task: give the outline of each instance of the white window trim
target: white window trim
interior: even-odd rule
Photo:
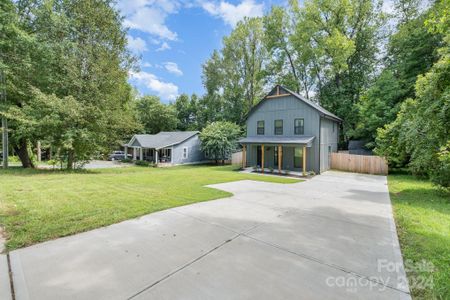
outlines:
[[[183,159],[187,159],[189,154],[187,153],[189,153],[188,148],[189,147],[183,147]]]

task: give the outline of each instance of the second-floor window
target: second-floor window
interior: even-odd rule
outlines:
[[[275,120],[274,125],[274,134],[277,135],[283,135],[283,120]]]
[[[264,122],[263,120],[261,121],[257,121],[257,135],[264,135]]]
[[[303,135],[304,133],[304,119],[295,119],[294,122],[294,134],[297,135]]]

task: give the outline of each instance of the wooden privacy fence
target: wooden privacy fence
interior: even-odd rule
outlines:
[[[386,161],[383,157],[377,156],[356,155],[343,153],[331,153],[331,169],[354,172],[358,173],[379,174],[388,175],[388,166]]]
[[[242,151],[234,153],[232,155],[231,163],[234,165],[242,165]]]

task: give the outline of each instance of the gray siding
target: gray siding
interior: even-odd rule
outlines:
[[[177,164],[200,162],[204,160],[204,156],[201,150],[201,143],[198,134],[194,136],[179,144],[172,147],[172,163]],[[183,159],[183,150],[184,146],[188,148],[188,157],[185,159]]]
[[[329,147],[331,147],[331,152],[337,152],[338,144],[338,123],[334,121],[325,118],[321,118],[320,139],[320,171],[322,172],[328,170],[331,162],[329,160]],[[334,130],[332,129],[334,125]]]
[[[319,161],[319,124],[320,116],[318,111],[300,100],[292,96],[268,99],[259,106],[257,110],[250,115],[247,121],[247,136],[257,136],[257,121],[261,120],[265,120],[265,136],[274,136],[274,120],[283,119],[283,136],[294,136],[294,120],[297,118],[304,118],[304,135],[312,136],[316,137],[313,142],[312,147],[307,148],[307,171],[313,170],[318,174],[320,170]],[[283,147],[283,164],[286,166],[293,166],[293,148],[289,147]],[[256,165],[256,146],[251,146],[248,152],[247,160],[250,166]],[[266,162],[273,164],[273,147],[268,146],[272,149],[265,152]]]

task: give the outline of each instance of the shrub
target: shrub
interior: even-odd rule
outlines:
[[[135,165],[140,166],[149,167],[150,165],[151,164],[147,161],[141,161],[139,160],[135,162]]]
[[[125,159],[122,159],[121,162],[124,163],[131,163],[132,161],[132,159],[127,159],[129,158]]]

